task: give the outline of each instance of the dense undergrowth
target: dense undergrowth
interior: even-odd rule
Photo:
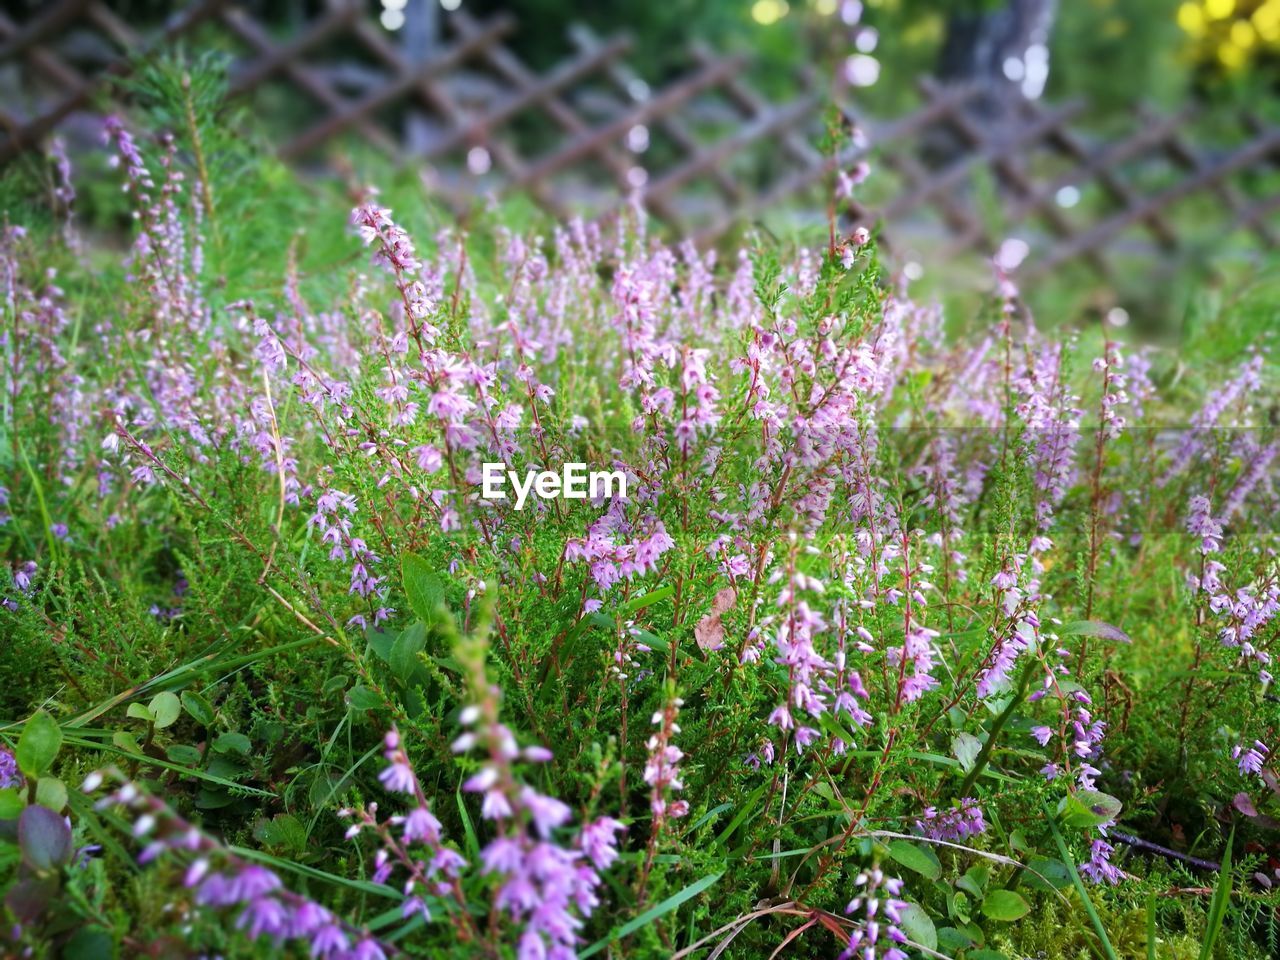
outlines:
[[[885,274],[863,235],[792,252],[761,244],[722,258],[647,238],[638,220],[514,233],[491,210],[462,233],[401,186],[393,215],[374,192],[304,183],[175,111],[176,140],[107,128],[116,171],[13,173],[0,256],[5,371],[2,430],[0,828],[7,954],[35,956],[680,956],[1261,957],[1277,949],[1278,711],[1269,668],[1277,631],[1275,368],[1263,339],[1247,345],[1224,315],[1176,351],[1122,347],[1114,330],[1041,331],[1003,274],[985,315],[947,320]],[[480,500],[485,461],[519,471],[577,462],[627,476],[626,498]],[[1272,325],[1276,303],[1249,307]]]

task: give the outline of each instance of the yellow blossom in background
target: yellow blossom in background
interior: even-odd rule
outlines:
[[[1185,0],[1177,7],[1175,18],[1179,27],[1191,41],[1191,56],[1201,63],[1214,64],[1229,71],[1236,71],[1260,59],[1280,57],[1280,0]]]
[[[1275,44],[1280,44],[1280,0],[1270,0],[1254,11],[1251,19],[1255,29],[1264,42]]]
[[[1201,7],[1193,2],[1185,2],[1179,6],[1177,14],[1177,22],[1183,31],[1194,37],[1200,37],[1205,32],[1205,16]]]
[[[757,23],[766,26],[776,23],[784,17],[789,12],[789,5],[783,0],[756,0],[751,9],[751,16]]]
[[[1230,69],[1234,69],[1243,65],[1246,59],[1244,51],[1237,46],[1229,42],[1225,42],[1219,45],[1218,52],[1218,57],[1222,64]]]
[[[1247,49],[1253,45],[1256,39],[1256,33],[1250,23],[1245,20],[1236,20],[1232,25],[1230,34],[1231,40],[1235,45],[1243,49]]]

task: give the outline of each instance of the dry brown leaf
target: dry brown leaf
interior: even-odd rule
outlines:
[[[717,592],[712,602],[710,611],[695,625],[695,638],[700,649],[704,651],[714,651],[722,649],[724,645],[725,630],[721,619],[723,614],[730,610],[736,601],[736,591],[731,587],[726,587]]]

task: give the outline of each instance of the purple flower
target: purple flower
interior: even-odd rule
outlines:
[[[406,764],[402,762],[395,762],[383,770],[378,777],[388,791],[413,794],[416,789],[416,781],[412,769]]]
[[[602,817],[583,826],[579,836],[579,845],[588,858],[597,869],[603,871],[618,859],[617,835],[626,830],[626,826],[618,820],[608,817]]]
[[[1097,838],[1092,841],[1090,859],[1080,865],[1080,872],[1094,883],[1118,884],[1124,876],[1123,872],[1110,863],[1110,857],[1113,851],[1113,847],[1103,839]]]
[[[319,960],[325,960],[345,952],[348,948],[349,942],[346,934],[339,925],[331,923],[320,927],[311,934],[310,956]]]
[[[386,960],[386,954],[379,943],[371,937],[360,939],[350,953],[351,960]]]
[[[923,820],[916,820],[916,828],[923,834],[933,839],[956,841],[986,832],[986,825],[982,809],[977,805],[977,801],[971,798],[964,798],[958,802],[958,806],[940,813],[935,807],[930,807],[925,810]]]
[[[277,900],[271,897],[260,897],[249,900],[244,911],[236,922],[236,927],[246,931],[251,938],[256,939],[262,936],[268,936],[278,943],[284,939],[289,926],[290,916],[285,907]]]
[[[556,799],[539,793],[526,785],[521,790],[520,795],[521,805],[529,814],[539,834],[545,839],[549,837],[552,830],[565,824],[571,816],[571,810],[567,805]]]
[[[878,867],[860,873],[854,881],[860,892],[846,907],[845,911],[857,920],[846,948],[840,955],[841,960],[904,960],[908,957],[898,946],[908,941],[901,928],[901,911],[907,904],[899,898],[903,888],[902,880],[885,876]]]
[[[4,747],[0,747],[0,789],[15,787],[21,787],[24,781],[17,764],[14,754]]]
[[[1260,774],[1270,750],[1261,741],[1255,740],[1251,746],[1246,747],[1242,745],[1235,746],[1232,751],[1232,757],[1237,760],[1238,769],[1241,774]]]

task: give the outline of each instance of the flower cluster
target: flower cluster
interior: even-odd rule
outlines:
[[[916,829],[929,838],[938,840],[959,841],[984,833],[987,827],[982,809],[975,799],[966,797],[959,801],[956,807],[942,811],[932,806],[925,809],[922,819],[916,821]]]
[[[373,878],[374,882],[386,883],[398,868],[404,873],[402,915],[407,918],[419,914],[430,921],[429,899],[451,898],[459,910],[450,916],[461,937],[469,940],[475,935],[458,880],[467,863],[463,857],[443,842],[441,825],[432,812],[421,785],[402,746],[398,731],[393,729],[385,735],[384,754],[387,764],[378,779],[389,792],[408,795],[414,806],[406,813],[393,815],[384,821],[378,821],[378,805],[372,802],[361,810],[342,809],[339,816],[355,819],[347,834],[349,840],[368,828],[377,833],[381,842]]]
[[[677,819],[687,815],[689,804],[683,799],[672,800],[670,796],[684,789],[678,764],[684,757],[684,752],[671,741],[681,731],[676,719],[683,702],[679,697],[670,697],[663,709],[655,713],[651,720],[656,729],[647,742],[648,756],[643,775],[644,781],[651,788],[650,809],[653,816],[653,831],[656,836],[668,818]]]
[[[902,917],[901,912],[907,904],[900,898],[904,885],[900,879],[886,876],[879,866],[859,873],[854,881],[860,892],[846,907],[846,913],[855,917],[858,922],[849,939],[848,945],[840,955],[841,960],[907,960],[907,953],[901,948],[909,942],[901,927]]]
[[[96,792],[107,780],[115,781],[112,789],[95,803],[97,809],[123,808],[133,818],[132,835],[145,843],[138,862],[146,864],[170,854],[186,864],[181,883],[197,908],[234,915],[234,927],[251,940],[263,940],[279,950],[291,942],[317,960],[386,960],[391,950],[365,932],[353,929],[318,903],[288,890],[276,872],[230,852],[213,838],[176,814],[169,806],[114,770],[91,773],[82,785],[86,793]]]
[[[7,749],[0,747],[0,789],[15,787],[20,788],[23,783],[23,778],[18,768],[17,762],[13,753]]]
[[[611,881],[642,906],[674,892],[662,871],[750,794],[763,815],[733,818],[731,846],[750,851],[802,837],[818,857],[746,857],[742,884],[707,894],[727,910],[769,870],[769,891],[828,891],[836,875],[858,876],[848,957],[903,957],[901,882],[868,865],[867,824],[913,825],[915,838],[982,849],[1010,802],[989,774],[1036,779],[1036,791],[1081,799],[1111,789],[1130,712],[1158,709],[1125,684],[1127,635],[1193,618],[1178,727],[1227,777],[1267,775],[1275,741],[1272,668],[1280,603],[1277,539],[1262,528],[1280,511],[1280,446],[1264,427],[1273,374],[1261,349],[1212,389],[1186,432],[1149,431],[1179,403],[1153,351],[1046,333],[1031,322],[1014,281],[1016,243],[996,255],[996,316],[957,341],[937,308],[914,302],[909,280],[882,273],[869,232],[832,229],[820,248],[779,252],[767,243],[729,255],[654,240],[629,209],[608,224],[572,221],[538,236],[465,237],[455,226],[415,237],[370,190],[357,193],[344,275],[316,277],[291,250],[277,294],[205,267],[208,208],[189,192],[175,140],[141,141],[115,118],[106,127],[135,226],[124,264],[130,296],[94,302],[83,280],[52,269],[20,226],[0,230],[6,428],[20,438],[0,499],[6,555],[0,614],[14,646],[115,669],[175,644],[174,661],[216,665],[161,677],[234,690],[217,712],[289,728],[279,685],[233,680],[260,648],[224,672],[225,631],[251,609],[244,636],[289,659],[313,642],[337,691],[356,673],[367,697],[313,697],[305,720],[332,719],[354,754],[338,798],[349,841],[369,847],[367,878],[396,900],[414,951],[449,942],[466,951],[563,960],[618,923],[602,914]],[[129,811],[148,860],[171,855],[186,869],[181,896],[271,949],[366,960],[391,952],[378,938],[285,888],[282,876],[193,827],[130,781],[105,801]],[[625,475],[629,494],[531,499],[525,510],[481,492],[488,464],[519,472],[585,460]],[[1125,879],[1111,859],[1125,835],[1098,825],[1081,874],[1100,885]],[[80,590],[118,613],[109,632],[74,611]],[[136,764],[192,755],[166,734],[148,741]],[[962,764],[962,786],[914,758],[950,750]],[[868,173],[861,165],[838,173],[837,210]],[[59,159],[53,198],[69,212],[76,194]],[[0,749],[0,787],[21,782],[12,756]],[[1160,579],[1137,604],[1114,585]],[[1201,724],[1227,696],[1240,717]],[[828,931],[851,924],[806,903]],[[156,633],[120,651],[113,634]],[[274,782],[282,766],[233,772]],[[673,948],[670,918],[650,933]],[[376,779],[356,757],[382,755]],[[192,771],[166,760],[175,784]]]
[[[480,817],[491,824],[495,835],[480,852],[480,874],[496,880],[492,907],[506,915],[515,926],[516,953],[520,960],[541,960],[544,956],[565,960],[575,956],[583,921],[600,904],[597,892],[602,883],[601,873],[617,859],[617,838],[625,825],[605,816],[581,825],[571,847],[558,842],[557,834],[569,828],[573,812],[564,802],[541,792],[519,777],[518,764],[545,764],[553,759],[552,752],[541,746],[520,747],[513,732],[499,720],[500,691],[488,684],[484,667],[484,647],[464,651],[472,702],[462,710],[459,719],[465,731],[453,741],[452,750],[461,755],[478,752],[482,758],[480,768],[462,783],[463,792],[480,795]],[[384,784],[402,789],[414,782],[407,760],[387,747],[392,764],[383,774]]]

